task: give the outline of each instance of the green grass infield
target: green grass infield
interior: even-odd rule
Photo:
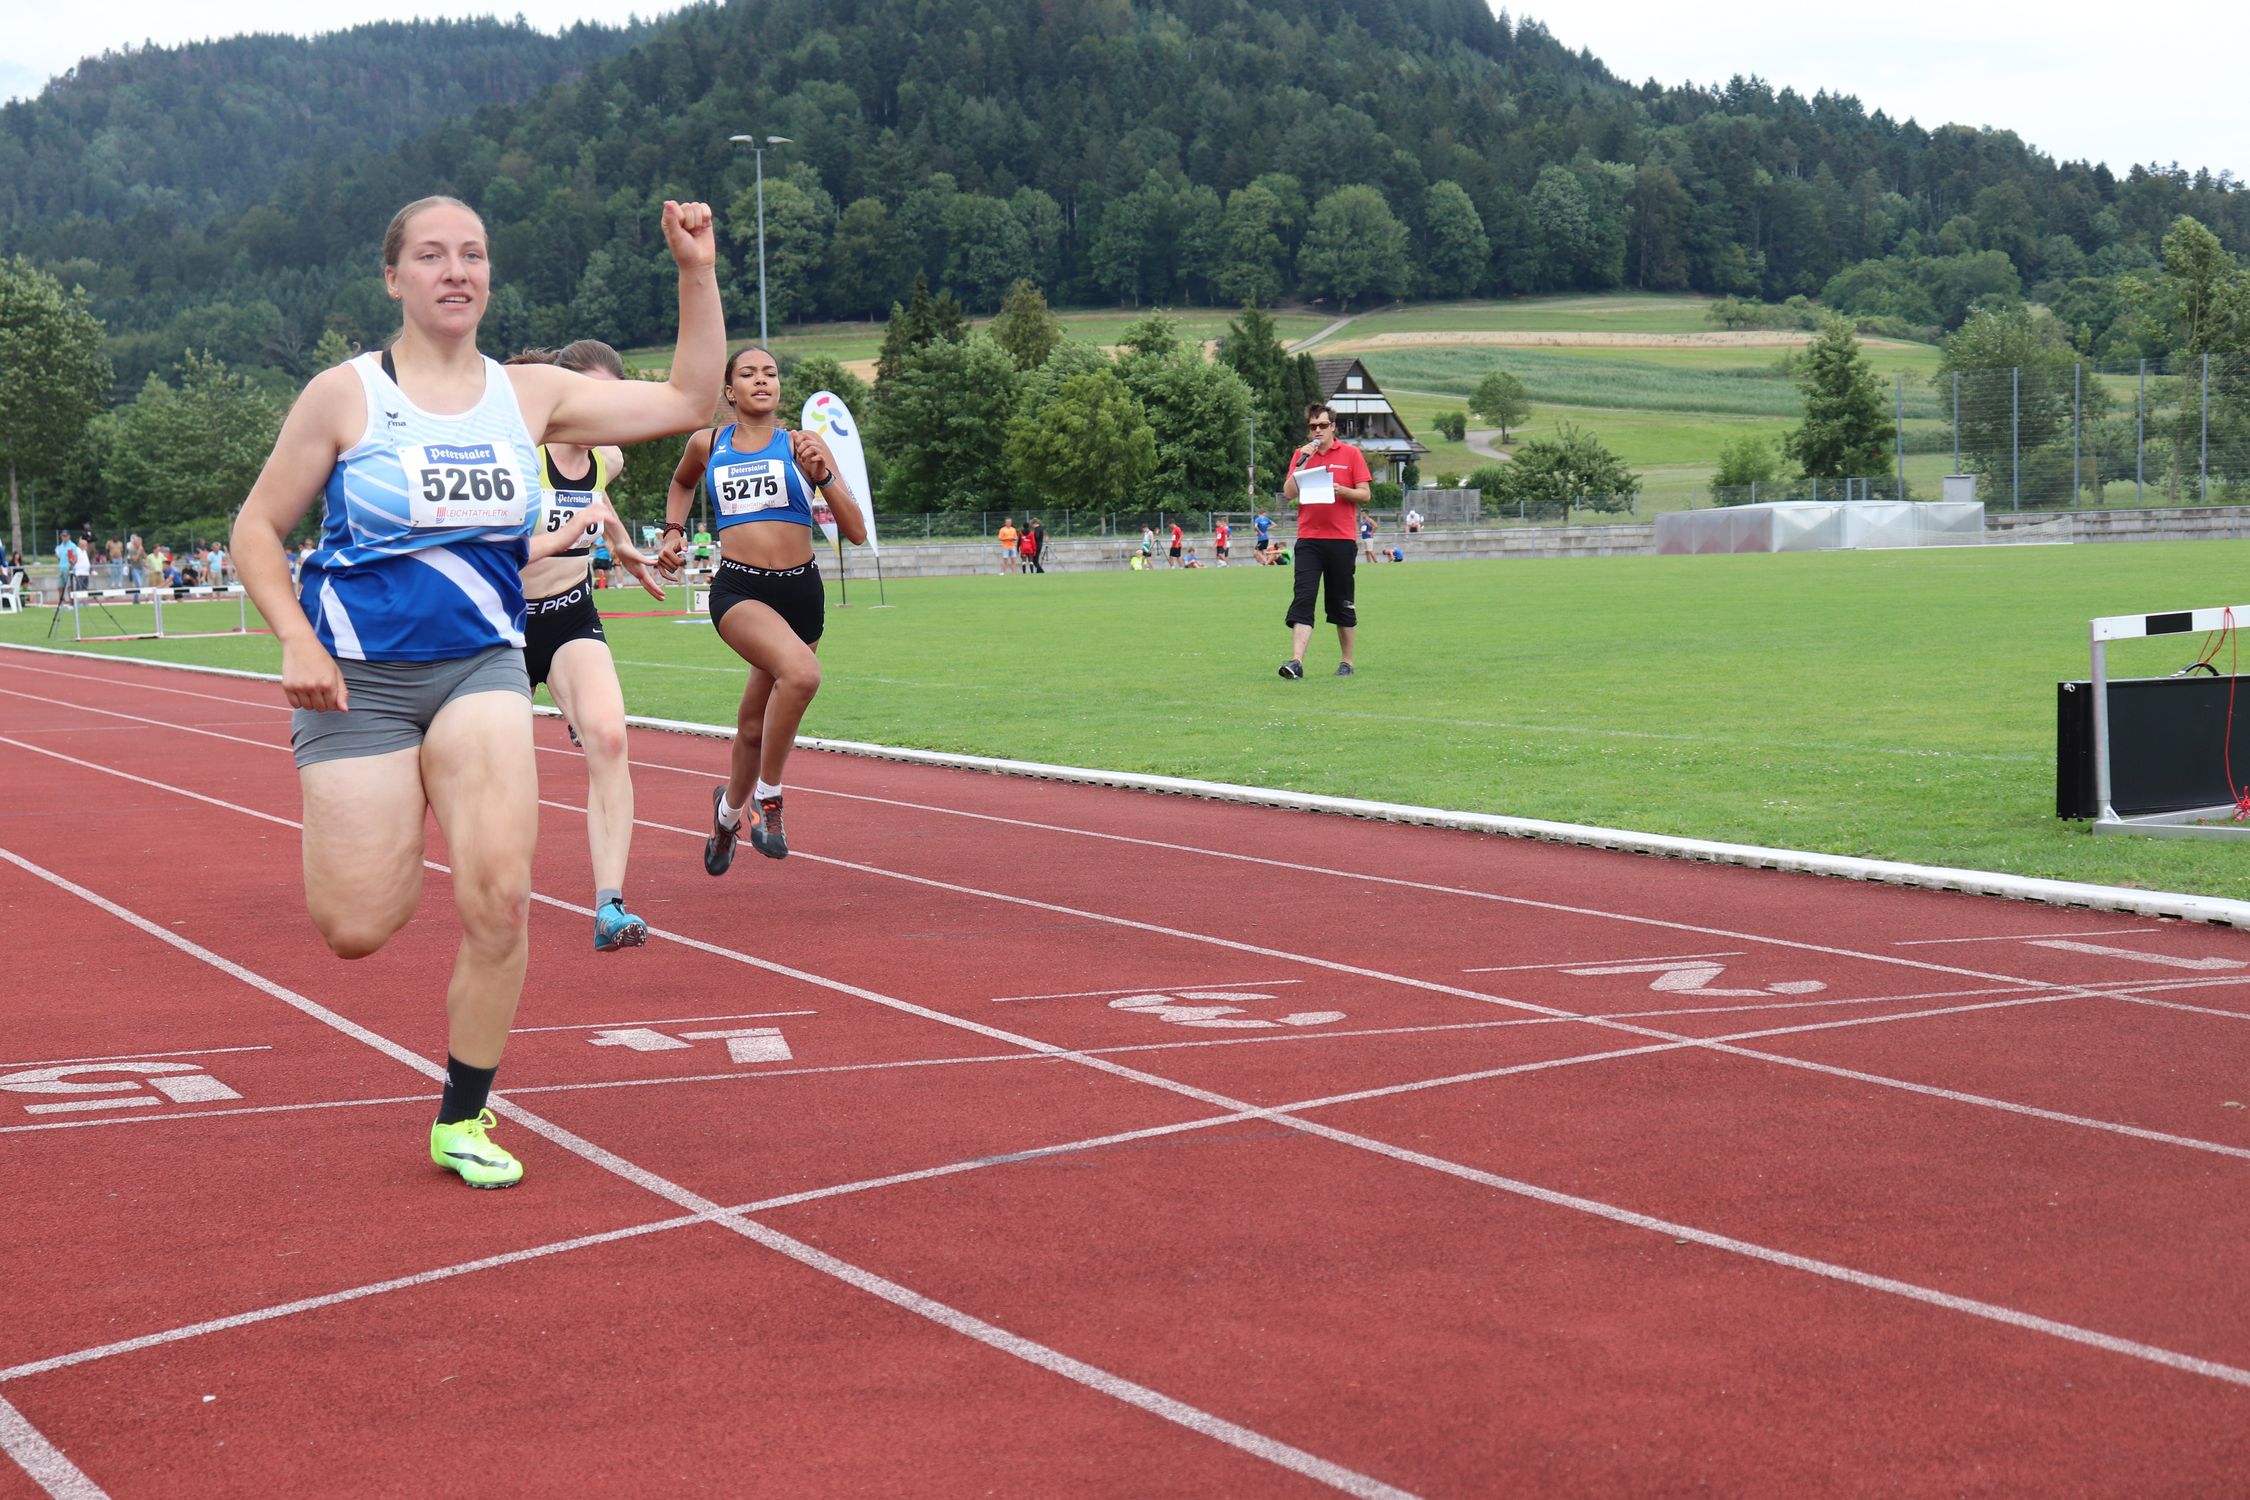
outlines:
[[[1362,565],[1359,675],[1337,680],[1334,631],[1319,627],[1300,684],[1280,680],[1289,576],[1277,568],[890,581],[883,610],[864,554],[853,556],[845,606],[831,572],[824,683],[805,734],[2097,883],[2250,899],[2250,846],[2103,836],[2054,818],[2056,681],[2085,676],[2089,617],[2237,603],[2250,573],[2250,542],[2184,542],[1823,554]],[[743,670],[706,624],[614,618],[608,632],[633,713],[718,724],[730,722]],[[88,646],[116,654],[274,671],[279,654],[268,636]],[[2170,674],[2196,659],[2200,638],[2176,637],[2113,646],[2117,676]],[[49,611],[0,618],[0,641],[41,643]],[[603,602],[624,611],[651,601],[619,589]],[[170,710],[190,724],[201,710],[185,699]],[[2233,775],[2250,782],[2250,743]]]

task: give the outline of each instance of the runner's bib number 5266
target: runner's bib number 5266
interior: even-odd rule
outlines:
[[[760,459],[727,464],[714,471],[713,486],[719,514],[737,516],[786,505],[788,501],[782,462],[777,459]]]
[[[513,445],[505,442],[434,444],[400,448],[412,524],[416,528],[447,529],[465,527],[519,529],[525,521],[527,501],[518,473]]]

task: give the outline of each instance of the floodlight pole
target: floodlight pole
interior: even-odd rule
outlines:
[[[756,181],[757,246],[760,314],[760,348],[768,347],[767,292],[762,177],[762,154],[765,147],[791,143],[791,138],[770,135],[761,138],[745,134],[730,135],[730,143],[750,144],[753,150]]]

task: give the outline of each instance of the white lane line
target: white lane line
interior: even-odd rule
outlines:
[[[1073,837],[1276,869],[1298,875],[1313,875],[1567,915],[1588,917],[1730,941],[1737,941],[1980,980],[2040,986],[2041,981],[1947,965],[1925,960],[1599,908],[1583,907],[1515,895],[1279,859],[1239,852],[980,812],[954,807],[806,786],[815,795]],[[632,766],[709,779],[709,771],[652,761],[634,760]],[[669,825],[649,823],[653,827],[682,831]],[[1279,954],[1286,958],[1303,959],[1303,955]]]
[[[1404,1492],[1119,1377],[912,1291],[704,1198],[506,1100],[495,1100],[495,1110],[565,1149],[697,1215],[868,1293],[966,1336],[1283,1467],[1356,1495],[1396,1495]],[[1094,1059],[1070,1058],[1081,1065],[1141,1081],[1224,1109],[1535,1201],[1685,1240],[1808,1274],[2249,1388],[2250,1371],[2010,1308],[1770,1247],[1494,1174],[1215,1093]],[[364,1027],[3,848],[0,856],[97,907],[437,1080],[443,1069]],[[816,981],[910,1013],[928,1013],[921,1007],[831,979]],[[692,945],[762,967],[779,967],[695,941]],[[1054,1046],[1028,1037],[1012,1039],[1034,1051],[1055,1055]],[[996,1029],[956,1019],[953,1023],[988,1034]]]
[[[780,1012],[748,1013],[734,1015],[702,1016],[649,1020],[617,1021],[531,1027],[510,1027],[510,1035],[578,1030],[620,1029],[747,1019],[798,1017],[819,1014],[813,1010],[793,1010]]]
[[[494,1111],[604,1170],[787,1258],[933,1323],[1075,1383],[1288,1470],[1358,1497],[1404,1497],[1406,1492],[1076,1358],[919,1293],[754,1220],[742,1217],[504,1098],[493,1099]],[[436,1082],[444,1079],[444,1068],[358,1023],[1,847],[0,858],[87,901],[91,905],[370,1047]]]
[[[1309,794],[1274,789],[812,738],[800,742],[802,748],[880,759],[908,765],[980,771],[1083,784],[1206,797],[1248,806],[1282,806],[1622,851],[2074,906],[2096,905],[2143,915],[2197,920],[2250,929],[2250,903],[2174,892],[2145,892],[2073,882],[1644,833],[1628,830]],[[732,727],[627,715],[628,727],[716,739],[728,738]],[[279,682],[275,674],[197,667],[154,659],[107,657],[120,664]],[[60,657],[80,654],[21,644],[12,650]],[[1608,912],[1619,921],[1655,922]],[[1689,931],[1709,931],[1678,923],[1661,924]],[[856,796],[809,788],[817,795]],[[1249,858],[1200,850],[1213,857]],[[1443,722],[1403,716],[1416,723]]]
[[[428,1104],[429,1096],[426,1092],[417,1095],[301,1102],[290,1104],[168,1111],[158,1116],[136,1116],[18,1125],[0,1126],[0,1135],[103,1127],[114,1125],[150,1124],[207,1119],[226,1116],[274,1114],[380,1105]]]
[[[1548,963],[1469,967],[1459,971],[1465,973],[1492,973],[1566,969],[1592,964],[1665,963],[1744,956],[1744,950],[1728,950],[1703,953],[1648,956],[1632,956],[1610,959],[1590,959]]]
[[[958,1161],[756,1200],[712,1213],[700,1212],[502,1254],[85,1349],[0,1370],[0,1383],[93,1361],[456,1276],[633,1237],[670,1231],[734,1214],[757,1213],[1000,1166],[1015,1165],[1250,1122],[1289,1123],[1284,1117],[1307,1108],[1393,1096],[1457,1080],[1437,1080],[1371,1089],[1212,1116]],[[1596,1055],[1529,1062],[1461,1077],[1483,1079],[1535,1072],[1573,1064],[1674,1049],[1652,1046]],[[1235,1037],[1186,1045],[1227,1045],[1255,1040]],[[1537,1022],[1496,1022],[1489,1025],[1542,1024]],[[1013,1054],[1017,1060],[1039,1060],[1025,1054]],[[425,1095],[408,1100],[378,1102],[423,1102]]]
[[[1545,1204],[1572,1209],[1619,1224],[1637,1227],[1867,1290],[1882,1293],[2244,1387],[2250,1387],[2249,1370],[2130,1340],[1999,1305],[1956,1295],[1684,1225],[1512,1179],[1305,1120],[1294,1123],[1306,1132]]]
[[[535,1246],[224,1316],[18,1364],[0,1371],[0,1383],[12,1382],[72,1367],[398,1291],[428,1285],[462,1275],[508,1266],[705,1222],[712,1216],[689,1214]]]
[[[391,1292],[633,1238],[666,1233],[735,1216],[758,1213],[1001,1166],[1014,1165],[1243,1122],[1245,1115],[1220,1115],[951,1162],[675,1216],[502,1253],[95,1346],[0,1369],[0,1384]]]
[[[766,1077],[865,1072],[999,1062],[1043,1062],[1072,1057],[1181,1052],[1222,1047],[1276,1046],[1381,1037],[1566,1025],[1575,1018],[1526,1016],[1487,1020],[1403,1026],[1291,1031],[1075,1048],[1052,1059],[1020,1051],[866,1063],[547,1084],[514,1084],[508,1091],[511,1095],[554,1093],[620,1088],[660,1088],[675,1084],[751,1081]],[[1608,1020],[1786,1011],[1998,995],[2018,996],[2043,1004],[2081,996],[2052,994],[2045,986],[2004,986],[1853,998],[1615,1013],[1586,1018]],[[424,1095],[231,1108],[172,1111],[155,1117],[124,1117],[0,1127],[0,1134],[195,1120],[220,1116],[428,1102]],[[1543,1069],[1681,1049],[1684,1043],[1609,1051],[1544,1061],[1531,1066]],[[1785,1035],[1807,1030],[1835,1029],[1836,1022],[1717,1035],[1702,1040],[1708,1045]],[[1400,1093],[1445,1083],[1481,1080],[1518,1070],[1504,1069],[1395,1086]],[[1908,1019],[1964,1014],[2000,1006],[1959,1005],[1913,1013]],[[2168,1137],[2173,1143],[2228,1154],[2236,1149],[2196,1138]],[[2165,1006],[2233,1020],[2250,1020],[2245,1013],[2181,1005]],[[2186,989],[2236,981],[2198,979],[2167,981],[2160,987]],[[2167,1005],[2135,995],[2112,996],[2138,1004]],[[2069,1121],[2104,1129],[2109,1123],[2065,1116]],[[1857,1017],[1853,1026],[1878,1024],[1889,1017]],[[1285,1106],[1298,1110],[1323,1101],[1312,1100]]]
[[[2250,967],[2250,961],[2213,957],[2194,959],[2067,939],[2042,939],[2033,941],[2028,945],[2062,951],[2114,958],[2155,966],[2210,972],[2243,970]]]
[[[1002,825],[1269,867],[1297,873],[1312,874],[1549,911],[1698,934],[1832,956],[1905,967],[1987,981],[2000,981],[2036,986],[2041,982],[1892,955],[1872,953],[1834,946],[1593,908],[1584,908],[1530,898],[1287,861],[1236,852],[964,810],[958,808],[807,786],[799,789],[840,799]],[[195,733],[267,749],[286,750],[287,746],[239,738],[147,717],[71,703],[73,708],[169,730]],[[631,760],[632,767],[707,778],[709,771],[652,761]],[[703,832],[636,818],[640,825],[703,837]],[[14,743],[24,749],[68,759],[57,752],[0,738],[0,743]],[[584,809],[549,801],[549,805],[583,814]],[[2196,967],[2204,966],[2205,961],[2182,961]],[[1300,958],[1304,956],[1275,953],[1283,958]],[[1276,950],[1250,949],[1261,953]],[[182,792],[194,798],[201,794]]]
[[[1095,1058],[1073,1054],[1066,1050],[1030,1037],[1018,1037],[999,1029],[876,993],[846,982],[826,978],[771,961],[740,953],[679,934],[666,932],[661,935],[708,953],[844,993],[911,1014],[1022,1046],[1045,1055],[1060,1057],[1076,1063],[1191,1097],[1219,1108],[1235,1110],[1253,1110],[1255,1107],[1221,1094],[1187,1085]],[[1000,893],[982,891],[920,876],[913,876],[846,861],[816,856],[799,856],[812,858],[819,863],[939,889],[944,889],[1012,904],[1071,915],[1094,921],[1134,927],[1140,930],[1155,931],[1242,951],[1256,953],[1281,960],[1308,963],[1315,966],[1401,984],[1410,987],[1455,995],[1488,1003],[1508,1005],[1531,1010],[1556,1018],[1590,1021],[1589,1017],[1547,1007],[1486,995],[1433,981],[1416,980],[1328,960],[1317,959],[1301,954],[1291,954],[1219,937],[1160,927],[1099,913],[1088,912],[1027,898]],[[1873,1075],[1864,1074],[1745,1048],[1735,1048],[1720,1044],[1712,1044],[1696,1038],[1684,1038],[1653,1030],[1596,1021],[1591,1024],[1609,1025],[1616,1029],[1677,1044],[1682,1047],[1698,1047],[1709,1046],[1712,1050],[1735,1053],[1745,1058],[1797,1068],[1819,1073],[1827,1073],[1934,1097],[1954,1099],[1958,1102],[1983,1105],[2058,1123],[2077,1123],[2089,1127],[2150,1140],[2175,1141],[2204,1149],[2212,1149],[2227,1154],[2235,1154],[2238,1148],[2216,1147],[2209,1143],[2189,1142],[2184,1138],[2173,1138],[2112,1122],[2081,1120],[2077,1117],[2061,1116],[2027,1106],[2015,1105],[2008,1101],[1987,1100],[1979,1096],[1960,1094]],[[2069,986],[2040,986],[2034,981],[2022,980],[2012,976],[1991,974],[1917,960],[1885,959],[1875,955],[1865,955],[1792,940],[1763,939],[1747,934],[1737,934],[1644,918],[1620,917],[1621,920],[1649,925],[1677,927],[1745,940],[1774,942],[1782,946],[1805,950],[1840,953],[1846,956],[1873,958],[1880,961],[1920,970],[2021,985],[2027,988],[2043,988],[2056,992],[2045,1000],[2013,1002],[2018,1004],[2035,1003],[2052,1003],[2053,999],[2072,998],[2119,998],[2102,991],[2081,991]],[[2118,1352],[2134,1349],[2147,1350],[2141,1357],[2148,1358],[2153,1362],[2198,1373],[2229,1372],[2216,1377],[2231,1380],[2235,1383],[2250,1385],[2250,1373],[2151,1346],[2145,1346],[2086,1330],[2076,1330],[2072,1333],[2057,1333],[2057,1336],[2074,1338],[2077,1342],[2088,1343]],[[1923,1300],[1933,1300],[1936,1305],[1948,1306],[1963,1311],[1985,1310],[1977,1315],[1995,1317],[1997,1321],[2046,1332],[2068,1329],[2072,1325],[2054,1324],[2050,1325],[2050,1321],[1989,1304],[1976,1303],[1963,1299],[1951,1298],[1948,1294],[1929,1292]],[[1835,1267],[1838,1279],[1880,1290],[1891,1290],[1908,1284],[1842,1267]],[[34,753],[72,761],[91,769],[137,781],[146,780],[88,762],[79,762],[74,758],[33,746],[24,745],[0,737],[0,743],[17,743],[19,747]],[[1669,1227],[1666,1232],[1678,1231],[1684,1237],[1711,1244],[1718,1248],[1726,1248],[1736,1243],[1728,1238],[1682,1225]],[[1256,1111],[1261,1115],[1278,1118],[1293,1128],[1301,1128],[1328,1138],[1344,1138],[1345,1133],[1334,1131],[1329,1127],[1317,1126],[1312,1122],[1280,1117],[1278,1111]],[[1774,1262],[1780,1264],[1798,1265],[1800,1269],[1825,1263],[1817,1262],[1782,1251],[1770,1251],[1768,1257],[1784,1257]],[[684,828],[637,819],[636,823],[691,837],[702,838],[702,830]],[[1617,1221],[1654,1224],[1667,1222],[1647,1219],[1630,1211],[1619,1208],[1604,1216],[1622,1216]],[[1371,1138],[1352,1137],[1351,1140],[1362,1143],[1368,1149],[1378,1150],[1379,1154],[1396,1155],[1399,1151]],[[534,897],[548,904],[589,916],[591,909],[546,897]],[[1522,905],[1552,907],[1552,903],[1540,903],[1517,898],[1494,898]],[[227,806],[215,799],[173,788],[194,799]],[[1502,1185],[1507,1179],[1491,1178],[1491,1185]],[[1456,1175],[1470,1173],[1475,1169],[1457,1168]],[[1277,861],[1254,860],[1258,863],[1278,865]],[[1566,1195],[1556,1195],[1555,1201],[1568,1201]],[[1478,1173],[1475,1180],[1482,1180],[1490,1175]],[[1532,1190],[1532,1195],[1537,1196],[1547,1190]],[[270,815],[252,812],[254,816],[270,818]],[[171,934],[159,931],[160,936],[171,939]],[[1589,915],[1616,915],[1589,911]],[[990,819],[997,822],[1015,822],[1007,819]],[[585,1143],[588,1150],[599,1150],[589,1143]],[[1125,840],[1126,842],[1145,843],[1153,841]],[[1836,1025],[1853,1024],[1848,1022],[1830,1023]],[[1426,1087],[1431,1085],[1423,1084],[1407,1087]],[[161,783],[144,782],[154,787]],[[1564,910],[1577,910],[1570,908],[1553,908]],[[287,820],[271,819],[280,823]],[[565,806],[562,804],[546,804],[554,806]],[[1241,856],[1247,860],[1254,857]]]
[[[2092,932],[2076,931],[2070,932],[1951,937],[1941,939],[1901,940],[1894,942],[1893,946],[1902,947],[1981,943],[2021,942],[2042,938],[2082,938],[2118,936],[2162,932],[2168,929],[2160,927],[2143,927]]]
[[[0,1062],[0,1069],[12,1069],[101,1063],[113,1061],[132,1061],[179,1057],[210,1056],[273,1050],[270,1045],[260,1045],[154,1052],[146,1052],[52,1059],[32,1062]]]
[[[12,1403],[0,1398],[0,1451],[4,1451],[53,1500],[107,1500],[107,1494],[30,1423]]]
[[[815,855],[796,855],[814,862],[917,885],[1226,948],[1562,1020],[1571,1020],[1658,1041],[1705,1048],[1755,1061],[1935,1098],[2155,1141],[2181,1140],[2119,1123],[2053,1113],[2005,1101],[1727,1044],[1462,988],[1169,927]],[[1033,1045],[1045,1055],[1062,1056],[1139,1081],[1175,1088],[1171,1081],[979,1023],[652,926],[651,933],[704,952],[897,1009],[1012,1045]],[[295,822],[0,735],[0,743],[295,829]],[[2037,983],[1917,960],[1890,959],[1891,963],[1915,969],[2012,983],[2047,992],[2050,998],[2127,998],[2107,991]],[[590,918],[591,908],[534,892],[534,901]],[[636,825],[701,839],[704,832],[637,818]],[[1197,1090],[1193,1096],[1225,1108],[1239,1102]],[[568,805],[541,799],[541,805],[574,812]],[[450,874],[444,865],[424,860],[428,868]]]
[[[1113,995],[1125,995],[1156,992],[1173,993],[1187,989],[1227,989],[1302,984],[1303,979],[1262,979],[1258,980],[1217,982],[1197,982],[1190,984],[1152,984],[1143,986],[1045,994],[992,997],[990,1003],[1006,1003],[1068,998],[1092,998]]]

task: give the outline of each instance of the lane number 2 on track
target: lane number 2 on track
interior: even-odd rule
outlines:
[[[1579,976],[1654,975],[1648,988],[1659,993],[1684,993],[1714,997],[1754,997],[1811,994],[1827,988],[1824,982],[1815,980],[1781,981],[1762,988],[1721,988],[1711,983],[1724,972],[1725,965],[1710,960],[1671,960],[1620,964],[1565,969],[1567,973]]]

